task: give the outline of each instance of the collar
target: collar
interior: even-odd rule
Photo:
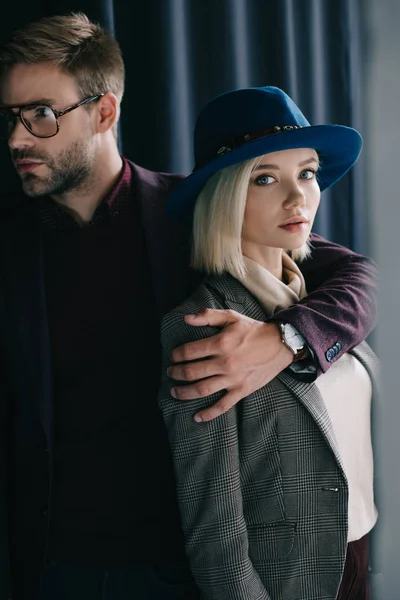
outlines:
[[[124,211],[125,207],[131,202],[132,190],[131,192],[132,177],[132,173],[127,160],[123,157],[123,165],[121,173],[117,181],[113,186],[110,192],[106,195],[97,208],[91,220],[83,226],[78,223],[63,207],[48,196],[41,198],[39,204],[41,221],[44,228],[54,230],[63,231],[75,229],[80,229],[95,226],[106,222]]]
[[[240,277],[235,276],[255,297],[267,312],[273,314],[278,311],[295,304],[306,295],[306,291],[304,278],[296,263],[292,260],[286,252],[282,252],[282,259],[283,273],[288,284],[282,282],[269,271],[244,255],[244,261],[246,268],[246,274]]]

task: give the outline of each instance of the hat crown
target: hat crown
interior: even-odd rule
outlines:
[[[285,126],[306,127],[311,125],[298,107],[284,91],[274,86],[266,86],[255,88],[239,89],[219,95],[207,104],[198,117],[195,128],[194,137],[194,148],[196,164],[203,164],[218,153],[219,149],[230,144],[231,140],[237,136],[251,135],[276,126]]]

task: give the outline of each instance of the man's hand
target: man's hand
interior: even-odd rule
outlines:
[[[195,382],[189,385],[174,387],[171,391],[172,396],[180,400],[190,400],[208,396],[222,390],[226,390],[224,396],[212,406],[196,414],[194,418],[198,422],[211,420],[227,411],[240,400],[259,389],[270,381],[293,362],[293,354],[281,341],[277,323],[266,323],[255,320],[231,310],[207,309],[200,314],[184,316],[186,323],[195,326],[212,326],[223,327],[222,331],[211,337],[186,344],[172,351],[171,357],[173,364],[168,369],[168,374],[173,380]]]

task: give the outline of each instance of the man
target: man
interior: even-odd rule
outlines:
[[[60,600],[112,600],[123,597],[141,600],[198,598],[186,568],[174,489],[174,479],[166,436],[156,401],[160,377],[159,321],[164,314],[188,295],[195,279],[188,267],[187,234],[164,215],[163,202],[179,176],[148,171],[119,156],[115,133],[124,85],[124,67],[117,43],[82,14],[42,19],[16,32],[0,54],[1,127],[25,193],[15,213],[4,222],[0,236],[0,322],[1,392],[0,516],[1,600]],[[276,322],[260,323],[232,311],[210,311],[188,319],[193,326],[208,323],[222,328],[218,336],[174,350],[170,375],[182,383],[173,390],[179,402],[226,389],[221,401],[194,419],[203,420],[213,418],[272,379],[279,372],[290,365],[298,377],[314,378],[336,358],[367,336],[373,326],[375,266],[367,259],[314,235],[312,259],[303,266],[310,292],[305,301],[273,317],[295,326],[304,337],[300,350],[283,341]],[[314,273],[326,273],[325,281],[318,281]]]

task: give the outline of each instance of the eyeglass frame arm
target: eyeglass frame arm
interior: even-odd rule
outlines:
[[[105,93],[102,93],[92,96],[70,106],[62,110],[58,110],[49,104],[43,102],[35,103],[31,103],[24,105],[14,106],[10,106],[0,105],[0,110],[6,110],[11,111],[15,118],[19,118],[23,124],[28,130],[30,133],[36,137],[42,137],[40,136],[36,136],[26,125],[23,118],[21,116],[21,111],[26,108],[38,106],[45,106],[49,108],[53,113],[56,119],[57,131],[53,134],[49,136],[45,136],[43,139],[55,136],[59,131],[59,126],[58,119],[62,116],[70,112],[83,105],[96,100],[105,95]],[[13,109],[18,109],[18,114],[13,113]]]

